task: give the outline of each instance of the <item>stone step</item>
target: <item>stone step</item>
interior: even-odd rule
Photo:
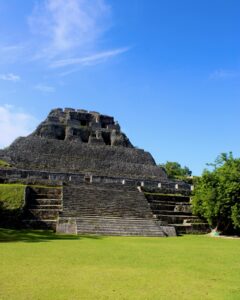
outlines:
[[[28,210],[31,212],[47,212],[50,210],[47,208],[39,208],[33,209],[33,208]],[[54,212],[59,212],[59,209],[57,208],[53,208],[52,207],[51,212],[56,211]]]
[[[28,201],[27,206],[28,207],[33,206],[48,205],[53,206],[58,205],[62,206],[62,202],[61,200],[51,199],[38,199],[36,200],[32,200]]]
[[[149,202],[155,201],[178,202],[185,202],[189,203],[190,199],[190,197],[189,196],[173,195],[165,195],[163,194],[159,195],[149,194],[145,194],[145,196]]]
[[[89,208],[83,209],[76,209],[72,208],[66,209],[64,207],[64,212],[71,213],[79,213],[79,214],[83,213],[87,213],[91,214],[93,213],[95,214],[99,212],[100,215],[105,213],[109,214],[110,213],[121,213],[119,214],[129,213],[133,215],[134,217],[135,213],[137,215],[141,214],[142,215],[148,216],[152,216],[152,212],[146,212],[138,210],[116,209],[117,208],[111,209],[105,209],[107,208],[101,209],[87,209]]]
[[[92,235],[109,236],[135,236],[152,237],[163,237],[166,236],[160,233],[141,232],[135,232],[117,231],[108,231],[92,230],[80,230],[76,232],[78,233],[76,234],[81,235]]]
[[[62,188],[60,187],[37,187],[29,186],[28,188],[30,189],[31,193],[42,194],[50,193],[55,194],[59,194],[59,196],[62,192]]]
[[[86,230],[84,229],[91,230],[112,231],[129,231],[129,230],[138,232],[139,231],[145,231],[158,232],[158,234],[160,229],[161,228],[157,229],[154,227],[148,226],[144,226],[128,224],[123,224],[119,225],[119,223],[116,227],[116,224],[111,224],[111,226],[106,226],[108,225],[103,226],[102,224],[93,224],[91,225],[87,224],[83,223],[85,224],[78,224],[77,227],[78,230]]]
[[[51,199],[60,200],[62,199],[61,195],[51,194],[31,194],[31,199],[35,200],[46,199]]]
[[[156,216],[158,220],[163,221],[169,222],[167,223],[170,224],[179,224],[183,223],[185,219],[194,219],[199,218],[195,216],[183,215],[163,215],[157,214]]]
[[[205,233],[210,232],[210,228],[208,224],[206,223],[198,223],[194,224],[170,224],[176,228],[177,234],[207,234]]]
[[[159,200],[155,200],[149,201],[148,199],[148,202],[152,205],[162,205],[160,204],[165,205],[163,204],[167,205],[165,204],[170,205],[191,205],[189,201],[175,201]]]
[[[124,220],[118,220],[108,219],[108,221],[105,217],[102,222],[100,218],[98,219],[84,217],[86,218],[82,219],[77,218],[77,221],[79,225],[81,222],[85,222],[86,220],[95,224],[97,222],[103,224],[104,227],[105,225],[104,221],[105,222],[107,222],[107,227],[110,224],[130,224],[134,224],[146,226],[156,226],[158,225],[152,222],[154,221],[150,220],[149,221],[149,222],[144,221],[146,220],[129,220],[122,218]]]
[[[101,184],[94,183],[92,184],[72,185],[68,184],[67,189],[68,187],[68,193],[73,193],[73,189],[74,191],[78,191],[79,194],[85,191],[91,191],[95,189],[98,191],[104,191],[123,192],[131,193],[135,193],[136,191],[140,194],[141,192],[138,191],[137,187],[125,186],[126,185],[109,184],[105,184],[101,183]]]
[[[64,205],[68,205],[66,206],[73,205],[94,206],[95,203],[95,205],[104,206],[111,206],[125,204],[126,202],[127,201],[132,207],[135,203],[135,206],[140,207],[150,206],[149,205],[148,203],[142,203],[140,200],[138,203],[138,199],[128,199],[127,197],[122,199],[119,196],[117,199],[111,198],[105,199],[97,197],[91,198],[87,197],[83,198],[79,197],[80,198],[68,198],[68,200],[65,198],[63,201]]]
[[[136,229],[130,227],[123,229],[117,229],[113,230],[112,228],[107,229],[95,228],[97,227],[93,228],[77,228],[77,233],[80,234],[92,234],[107,235],[130,236],[157,236],[161,237],[165,236],[163,232],[159,230],[159,231]]]
[[[150,206],[144,206],[130,205],[126,207],[126,204],[121,204],[121,205],[116,203],[115,205],[106,205],[98,203],[96,203],[96,205],[91,204],[93,205],[81,204],[82,203],[76,204],[72,204],[66,205],[66,203],[63,203],[63,207],[67,209],[74,209],[78,210],[87,209],[124,209],[124,208],[129,210],[130,209],[139,210],[144,209],[147,207],[149,211]]]
[[[127,213],[125,214],[118,213],[110,214],[99,214],[95,213],[95,214],[92,213],[91,215],[95,216],[108,217],[114,216],[117,217],[132,217],[132,214]],[[64,212],[60,214],[62,218],[63,217],[85,217],[89,215],[90,214],[81,214],[83,215],[76,214],[70,213],[72,214],[68,214]],[[140,215],[136,215],[136,217],[145,218],[145,217],[146,216],[138,214]]]
[[[88,232],[89,233],[97,233],[101,232],[103,235],[103,233],[106,235],[111,235],[112,233],[116,233],[119,235],[148,235],[165,236],[163,232],[159,230],[155,230],[150,228],[140,228],[128,226],[129,227],[125,226],[119,227],[114,229],[109,227],[110,228],[105,227],[105,228],[100,226],[92,227],[87,226],[83,227],[84,226],[80,227],[77,227],[77,233],[79,234]]]
[[[128,235],[149,236],[165,236],[160,226],[151,219],[131,218],[104,217],[96,216],[98,217],[91,216],[87,216],[89,217],[76,218],[77,226],[77,230],[78,234],[88,233],[89,234],[96,233],[94,234],[109,235]]]
[[[59,214],[59,209],[28,209],[25,213],[26,219],[34,219],[34,218],[39,220],[56,219],[58,219],[57,218]]]
[[[134,209],[118,208],[114,207],[116,208],[80,208],[71,207],[66,209],[67,208],[63,206],[65,212],[69,212],[83,213],[90,212],[88,213],[94,212],[94,213],[98,212],[105,213],[105,212],[107,213],[118,212],[122,213],[128,212],[134,214],[132,215],[136,214],[134,213],[148,216],[151,215],[152,217],[152,212],[145,212],[138,209],[139,210]]]
[[[64,191],[65,195],[73,195],[75,194],[82,195],[91,193],[93,191],[96,193],[100,194],[103,193],[110,193],[108,194],[114,193],[116,194],[123,193],[130,196],[131,195],[135,194],[139,195],[143,194],[136,189],[135,191],[131,191],[122,189],[107,189],[101,188],[94,186],[90,187],[92,188],[88,188],[82,187],[81,189],[79,188],[72,188],[72,190],[69,190],[69,187],[64,188]]]
[[[66,200],[66,197],[63,201],[63,204],[68,207],[69,206],[82,206],[93,207],[97,205],[100,206],[104,207],[105,206],[116,206],[116,205],[120,206],[126,204],[126,202],[131,206],[139,207],[140,208],[147,207],[151,206],[147,203],[142,203],[136,199],[133,201],[132,199],[131,202],[128,198],[120,199],[111,199],[105,200],[98,197],[94,198],[89,198],[85,197],[87,198],[79,198],[68,200]]]
[[[148,218],[144,218],[134,217],[136,216],[132,217],[125,217],[127,218],[121,217],[113,217],[115,216],[109,217],[105,217],[93,215],[89,215],[85,217],[84,218],[80,217],[75,220],[88,219],[95,219],[93,220],[98,219],[102,220],[104,219],[109,220],[113,220],[117,221],[126,220],[124,219],[131,221],[131,220],[134,221],[143,221],[143,219],[146,223],[148,221],[152,222],[152,218],[146,219]]]
[[[175,203],[173,202],[170,203],[162,201],[160,202],[152,202],[150,203],[149,201],[149,206],[150,204],[151,208],[163,208],[164,210],[164,207],[168,207],[170,208],[169,210],[173,209],[177,206],[185,206],[190,207],[192,206],[188,203],[180,202]]]
[[[49,204],[45,205],[45,204],[32,205],[32,203],[30,207],[29,205],[29,209],[31,210],[36,209],[44,210],[43,209],[49,210],[48,209],[52,210],[54,209],[60,211],[58,210],[62,210],[62,205],[56,204],[58,205]]]
[[[167,215],[165,216],[172,215],[181,216],[186,217],[184,216],[188,217],[186,216],[190,217],[188,216],[192,217],[192,213],[190,212],[180,212],[176,211],[162,210],[152,209],[153,213],[153,214],[157,214],[158,216]]]

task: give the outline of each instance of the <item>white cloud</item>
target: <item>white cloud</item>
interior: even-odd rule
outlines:
[[[25,136],[32,132],[33,130],[37,124],[37,120],[31,115],[21,111],[21,109],[19,109],[13,106],[9,105],[3,105],[5,106],[0,106],[0,148],[2,148],[8,146],[15,139],[20,136]]]
[[[84,57],[72,58],[64,59],[53,61],[50,65],[51,68],[57,68],[64,67],[72,65],[91,65],[99,63],[104,61],[109,58],[116,56],[129,50],[129,48],[125,47],[127,48],[121,48],[107,51],[93,54],[93,55],[86,56]]]
[[[42,1],[39,1],[32,14],[29,19],[29,23],[33,33],[39,36],[40,35],[45,37],[45,48],[39,55],[47,56],[51,57],[63,52],[81,47],[82,48],[90,44],[94,44],[100,35],[106,30],[107,24],[106,20],[110,14],[110,7],[105,4],[104,0],[46,0]]]
[[[42,84],[39,84],[34,87],[35,89],[40,91],[43,92],[47,93],[51,93],[55,92],[55,88],[51,86]]]
[[[26,56],[27,51],[29,51],[28,47],[25,43],[25,45],[21,44],[10,44],[8,45],[4,44],[0,44],[0,58],[1,56],[0,64],[11,64],[15,63],[21,59],[21,61],[25,60],[28,55],[28,53]]]
[[[211,74],[210,74],[209,78],[215,80],[222,79],[226,79],[238,77],[240,74],[239,72],[235,71],[219,69],[220,70],[216,70]]]
[[[10,73],[6,74],[0,74],[0,80],[9,81],[11,81],[15,82],[20,81],[20,76]]]

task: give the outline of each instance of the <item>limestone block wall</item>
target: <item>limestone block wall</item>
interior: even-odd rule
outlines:
[[[133,148],[121,147],[108,147],[99,145],[92,145],[73,142],[49,139],[30,136],[29,137],[17,139],[9,148],[0,152],[0,157],[16,167],[20,169],[26,169],[65,172],[92,172],[99,175],[112,176],[122,176],[136,178],[141,177],[146,179],[163,178],[167,178],[163,169],[157,167],[151,155],[147,152]]]
[[[107,185],[110,189],[117,185],[121,185],[136,190],[136,186],[140,188],[146,192],[153,193],[176,194],[186,195],[190,195],[191,191],[190,185],[183,182],[178,182],[176,187],[176,181],[171,181],[162,179],[161,182],[154,180],[150,181],[143,178],[136,179],[125,177],[114,177],[99,175],[91,173],[71,173],[55,172],[51,172],[36,170],[5,169],[0,169],[0,182],[22,182],[26,184],[41,184],[49,186],[58,186],[67,183],[78,185],[84,183],[89,183],[102,184]],[[161,188],[158,186],[161,185]]]

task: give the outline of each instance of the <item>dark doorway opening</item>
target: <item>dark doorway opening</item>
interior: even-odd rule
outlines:
[[[92,183],[92,176],[90,175],[85,175],[84,179],[85,183]]]
[[[109,132],[102,132],[102,136],[105,144],[107,145],[111,145],[111,137]]]

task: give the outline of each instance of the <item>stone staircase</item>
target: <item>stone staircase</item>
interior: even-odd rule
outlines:
[[[145,196],[149,203],[152,211],[154,215],[159,221],[161,225],[166,225],[175,227],[178,234],[195,233],[206,233],[208,230],[208,224],[205,223],[196,216],[192,215],[190,202],[190,198],[189,196],[174,194],[170,194],[152,193],[146,192]]]
[[[63,209],[59,219],[59,224],[64,224],[59,231],[63,230],[67,232],[66,227],[66,223],[71,219],[71,226],[75,221],[75,233],[80,234],[114,235],[127,236],[166,236],[163,229],[159,226],[158,222],[154,218],[149,205],[143,193],[138,191],[136,187],[127,187],[123,185],[101,184],[86,183],[76,186],[73,185],[63,186]]]
[[[62,211],[62,187],[39,187],[29,186],[26,190],[26,200],[24,217],[23,222],[26,227],[41,229],[56,229],[56,224],[60,211]]]
[[[25,227],[40,229],[51,229],[66,233],[107,235],[134,236],[165,236],[174,235],[176,230],[178,234],[195,233],[206,233],[209,229],[208,225],[197,217],[192,215],[189,196],[177,194],[165,194],[150,192],[141,192],[135,187],[127,186],[119,184],[87,183],[82,183],[77,185],[72,184],[61,187],[46,187],[28,186],[26,190],[26,202],[23,223]]]
[[[138,218],[128,217],[112,217],[87,216],[76,219],[77,225],[77,234],[91,234],[93,233],[99,235],[124,236],[158,236],[160,237],[164,236],[163,232],[157,224],[153,220],[149,219]]]

